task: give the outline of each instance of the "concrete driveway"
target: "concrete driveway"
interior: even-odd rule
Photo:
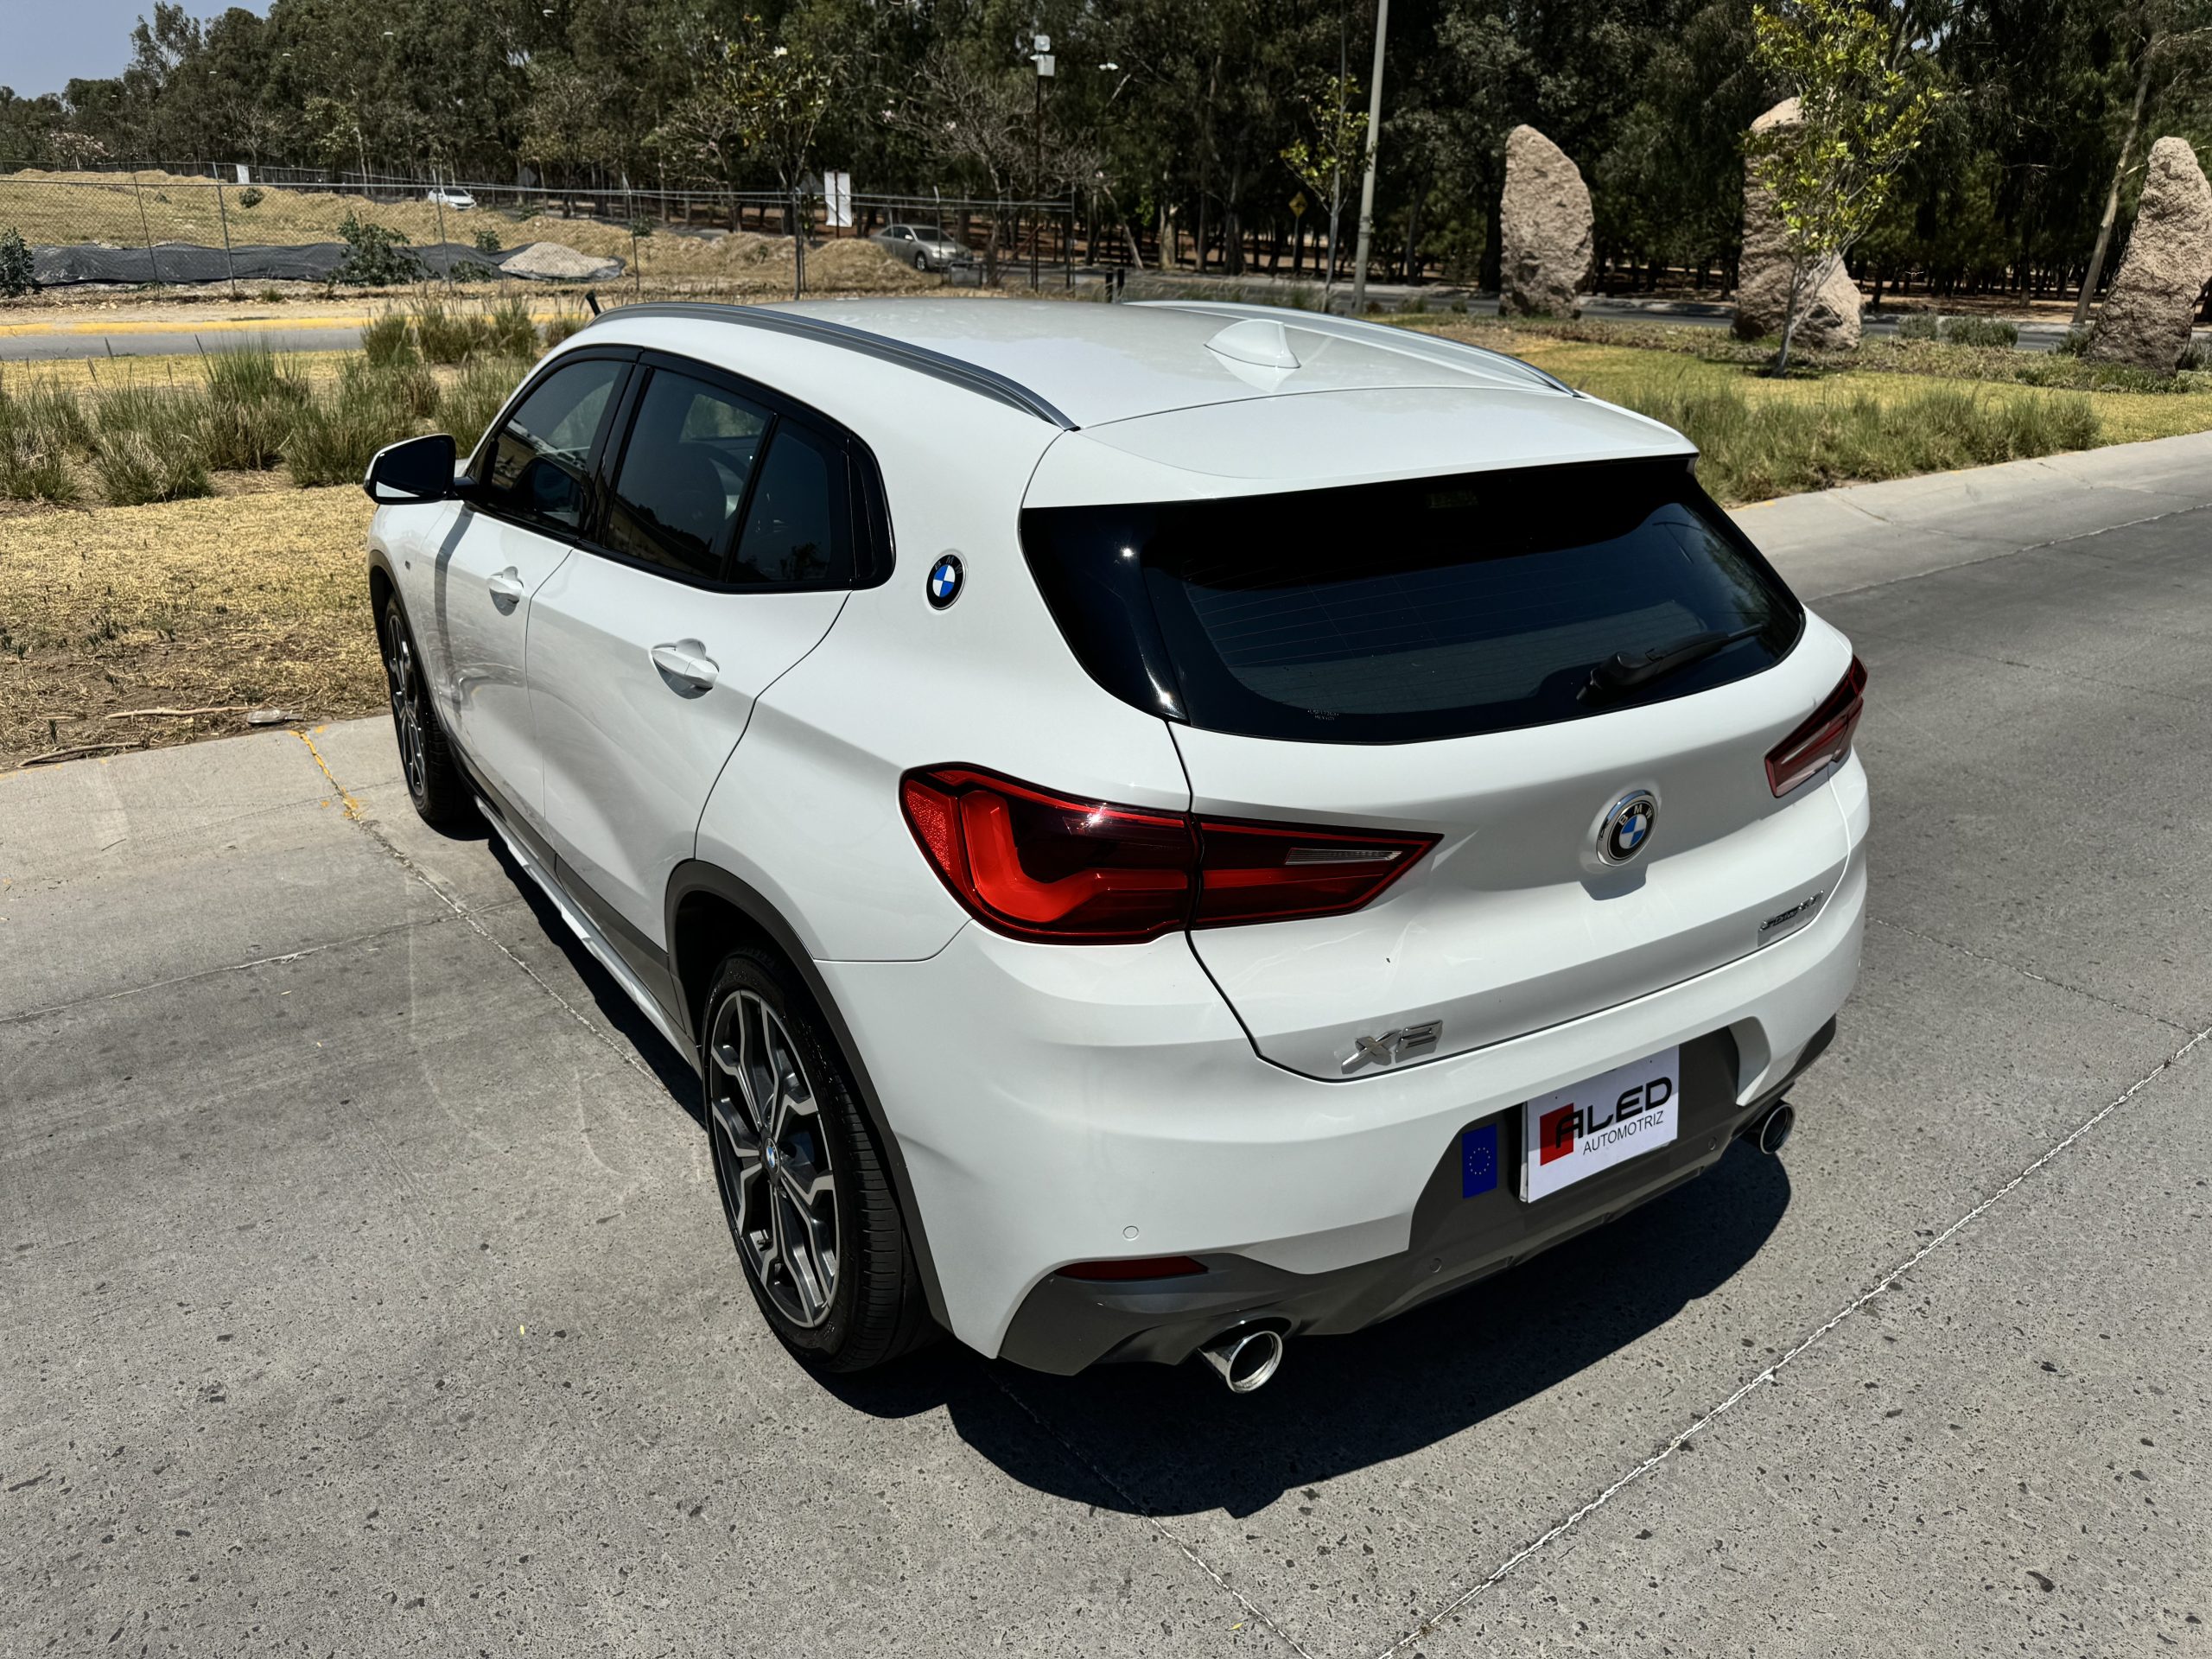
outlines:
[[[1864,978],[1831,1058],[1795,1092],[1800,1130],[1780,1161],[1738,1149],[1707,1179],[1519,1271],[1360,1337],[1295,1343],[1278,1382],[1237,1400],[1192,1368],[1044,1378],[943,1345],[879,1381],[823,1387],[782,1355],[745,1293],[716,1204],[694,1082],[486,842],[431,836],[410,813],[385,727],[366,721],[0,776],[0,1652],[1306,1655],[2212,1653],[2212,1090],[2211,874],[2198,800],[2212,794],[2212,439],[2189,439],[1752,510],[1745,519],[1869,662],[1878,855]]]

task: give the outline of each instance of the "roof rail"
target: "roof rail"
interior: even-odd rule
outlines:
[[[1509,354],[1445,337],[1335,314],[1306,312],[1299,308],[1174,297],[1130,302],[1160,308],[1228,316],[1265,318],[1311,332],[1359,340],[1376,348],[1436,362],[1452,363],[1534,381],[1551,390],[1575,396],[1573,389],[1533,365]]]
[[[611,320],[655,317],[681,318],[755,327],[854,351],[936,378],[1033,416],[1069,432],[1078,429],[1077,423],[1035,391],[1005,375],[944,353],[817,317],[758,307],[699,302],[660,302],[612,308],[586,323],[585,330]]]

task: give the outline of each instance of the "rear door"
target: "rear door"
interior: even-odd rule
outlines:
[[[600,919],[626,955],[664,948],[664,894],[674,865],[692,855],[698,819],[718,775],[745,729],[757,696],[823,638],[855,580],[872,569],[847,438],[773,394],[685,360],[648,355],[629,398],[626,436],[609,447],[605,503],[590,543],[539,590],[531,628],[530,693],[544,763],[547,831],[563,867],[599,901]]]
[[[1333,1078],[1478,1047],[1617,1004],[1723,964],[1810,922],[1840,876],[1848,848],[1840,816],[1817,785],[1775,797],[1764,757],[1834,688],[1851,662],[1848,645],[1799,606],[1675,460],[1488,474],[1170,506],[1059,509],[1025,515],[1025,543],[1063,622],[1079,605],[1093,620],[1090,653],[1116,573],[1141,567],[1142,671],[1093,664],[1106,683],[1172,684],[1187,720],[1172,724],[1200,817],[1413,830],[1441,837],[1428,855],[1367,907],[1345,915],[1193,930],[1192,945],[1267,1057],[1307,1075]],[[1089,583],[1055,596],[1056,572],[1089,570]],[[1417,1033],[1406,1046],[1361,1042]]]
[[[524,680],[525,649],[533,594],[569,556],[591,511],[593,465],[629,367],[625,357],[594,355],[563,358],[529,387],[486,437],[472,467],[476,483],[448,527],[436,555],[429,584],[433,677],[445,715],[470,761],[513,810],[538,823],[543,779]]]

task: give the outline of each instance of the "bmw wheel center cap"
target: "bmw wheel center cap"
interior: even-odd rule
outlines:
[[[961,592],[963,580],[963,566],[957,554],[946,552],[932,565],[927,575],[925,589],[929,602],[933,608],[943,610],[953,603]]]
[[[1599,825],[1597,838],[1597,855],[1607,865],[1622,865],[1637,857],[1648,842],[1656,823],[1658,804],[1655,795],[1649,790],[1638,790],[1624,796],[1607,810]]]

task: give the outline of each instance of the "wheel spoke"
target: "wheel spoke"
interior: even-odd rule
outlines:
[[[827,1318],[836,1296],[840,1232],[837,1198],[816,1091],[785,1020],[758,994],[740,989],[715,1008],[706,1047],[709,1103],[724,1198],[741,1254],[764,1294],[782,1316],[804,1327],[817,1326]]]
[[[816,1221],[810,1213],[785,1199],[773,1205],[777,1218],[779,1251],[806,1322],[816,1323],[826,1311],[829,1297],[829,1276],[820,1255]]]

